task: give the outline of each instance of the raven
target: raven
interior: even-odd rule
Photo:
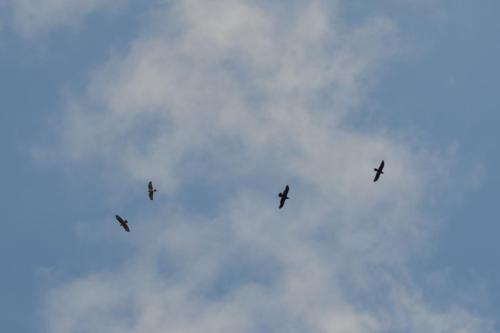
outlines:
[[[125,231],[130,232],[128,225],[128,222],[125,218],[125,220],[118,215],[115,215],[115,217],[116,219],[125,230]]]
[[[148,187],[148,191],[150,200],[153,200],[154,193],[157,191],[155,187],[154,189],[152,182],[150,181],[149,180]]]
[[[383,171],[385,163],[383,159],[379,167],[380,168],[375,168],[374,170],[376,173],[374,180],[374,182],[376,182],[384,172]]]
[[[280,209],[284,206],[286,200],[290,198],[287,196],[289,191],[289,187],[287,184],[283,192],[278,195],[281,199],[280,200],[279,210]]]

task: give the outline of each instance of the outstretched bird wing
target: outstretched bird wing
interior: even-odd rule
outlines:
[[[381,174],[379,170],[378,173],[377,171],[375,177],[373,181],[376,182],[377,182],[377,181],[380,177]]]
[[[149,181],[148,185],[148,189],[150,192],[153,191],[153,186],[152,181]]]
[[[282,196],[280,200],[280,202],[279,209],[283,208],[284,204],[286,200],[286,196]]]
[[[283,193],[283,196],[286,198],[288,194],[289,190],[289,186],[287,184]]]
[[[379,167],[380,172],[381,170],[382,172],[385,165],[385,161],[383,159]]]
[[[125,222],[120,225],[126,230],[124,231],[130,232],[130,230],[127,223]]]
[[[124,222],[124,221],[119,215],[115,215],[116,220],[121,224],[125,223]]]

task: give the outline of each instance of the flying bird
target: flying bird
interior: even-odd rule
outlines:
[[[119,215],[115,215],[115,217],[116,219],[125,230],[125,231],[130,232],[130,230],[128,226],[128,222],[125,218],[125,220],[121,217]]]
[[[155,187],[154,189],[152,182],[150,181],[149,180],[148,187],[148,191],[150,200],[153,200],[154,193],[157,191]]]
[[[374,169],[374,170],[376,173],[374,180],[375,183],[380,177],[382,173],[383,175],[384,173],[383,171],[385,163],[383,159],[379,167]]]
[[[279,209],[283,208],[284,205],[286,200],[290,198],[287,196],[289,191],[289,187],[287,184],[283,192],[278,195],[281,198],[280,201]]]

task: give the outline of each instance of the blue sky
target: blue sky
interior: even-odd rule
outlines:
[[[496,83],[499,72],[498,2],[487,0],[478,5],[469,1],[427,1],[415,6],[390,0],[368,5],[365,1],[316,2],[325,12],[298,1],[284,11],[263,4],[238,1],[239,6],[218,1],[219,14],[191,1],[149,2],[109,9],[103,0],[88,10],[46,11],[49,19],[32,28],[22,15],[31,1],[25,0],[26,8],[9,2],[3,9],[0,49],[1,125],[3,228],[0,238],[1,279],[0,321],[8,332],[141,332],[171,325],[182,332],[191,318],[190,330],[291,331],[343,332],[347,332],[430,331],[423,322],[430,322],[438,332],[455,332],[462,318],[464,332],[497,332],[500,328],[500,270],[496,263],[498,226],[495,199],[498,192],[498,98]],[[359,155],[361,168],[382,157],[388,162],[388,171],[377,190],[365,190],[355,157],[369,148],[369,153]],[[293,188],[292,200],[283,215],[290,222],[286,225],[267,204],[276,200],[275,193],[289,181]],[[285,135],[277,117],[297,127],[296,136],[274,147],[274,135]],[[308,313],[300,302],[289,308],[288,301],[317,297],[325,312]],[[319,290],[279,287],[284,281],[292,284],[304,274],[317,283]],[[151,206],[143,191],[149,177],[159,184],[159,200]],[[117,211],[132,220],[132,234],[122,234],[112,220]],[[118,276],[131,280],[132,291],[121,299],[111,281]],[[278,300],[254,326],[250,325],[267,294]],[[306,32],[323,19],[333,33],[325,33],[319,23],[319,38]],[[385,327],[379,320],[403,303],[402,310]],[[282,56],[289,60],[274,78],[273,63]],[[177,309],[154,298],[155,293],[176,300]],[[324,67],[337,62],[329,74],[317,73],[314,61]],[[334,176],[325,173],[331,161],[342,169]],[[270,47],[266,42],[281,43],[295,55]],[[294,42],[301,50],[310,47],[309,61],[293,48]],[[123,327],[115,323],[128,312],[133,314]],[[380,224],[366,225],[381,208]],[[331,147],[337,149],[330,160],[320,156]],[[260,28],[275,34],[263,42]],[[345,254],[352,266],[333,255],[328,252]],[[364,244],[376,244],[375,248],[368,256]],[[335,295],[344,286],[353,289],[340,296]],[[96,290],[101,297],[81,300]],[[155,87],[166,85],[172,90],[156,92]],[[393,295],[386,301],[377,288]],[[147,311],[157,308],[162,321]],[[193,293],[203,299],[201,305],[193,301]],[[113,306],[125,300],[124,308],[113,310]],[[330,296],[333,300],[323,300],[316,292]],[[371,284],[359,276],[375,277]],[[224,327],[227,318],[238,318]],[[65,13],[71,19],[58,21]]]

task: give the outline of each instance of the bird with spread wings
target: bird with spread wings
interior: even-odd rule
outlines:
[[[381,174],[384,174],[383,170],[385,165],[385,163],[383,159],[379,167],[374,169],[374,170],[376,173],[374,180],[374,182],[378,182],[376,181],[380,178]]]
[[[128,226],[128,221],[125,219],[124,219],[118,215],[115,215],[116,220],[117,220],[124,229],[125,231],[130,232],[130,230]]]
[[[154,198],[154,193],[157,191],[156,188],[154,188],[152,181],[149,181],[148,186],[148,192],[150,200],[153,200]]]
[[[289,187],[287,184],[283,192],[278,194],[278,195],[280,198],[280,202],[279,209],[283,208],[284,205],[286,200],[291,198],[288,197]]]

